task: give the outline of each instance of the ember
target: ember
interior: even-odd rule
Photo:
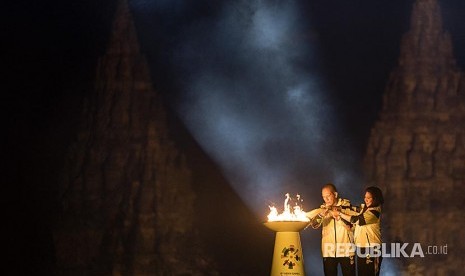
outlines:
[[[283,212],[279,215],[277,208],[274,206],[269,206],[270,212],[267,217],[269,222],[274,221],[309,221],[309,219],[306,215],[306,212],[303,210],[302,205],[303,200],[298,193],[295,200],[290,197],[289,193],[286,193],[284,203],[284,208]]]

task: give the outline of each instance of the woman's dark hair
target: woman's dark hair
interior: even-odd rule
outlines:
[[[382,192],[378,187],[372,186],[365,189],[365,193],[367,192],[371,194],[373,199],[373,203],[372,206],[374,207],[382,205],[384,202],[384,200]]]

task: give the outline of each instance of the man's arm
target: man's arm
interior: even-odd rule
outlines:
[[[322,225],[323,219],[328,213],[329,210],[324,208],[318,208],[316,209],[315,209],[306,213],[306,216],[310,219],[310,223],[312,227],[312,228],[316,229],[320,227]]]

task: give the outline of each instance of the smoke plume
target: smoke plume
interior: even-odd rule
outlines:
[[[334,182],[338,186],[359,183],[353,167],[354,162],[349,146],[345,145],[344,137],[333,114],[338,111],[331,108],[331,98],[326,96],[329,88],[322,77],[318,59],[318,42],[307,19],[300,13],[298,2],[292,1],[228,1],[219,8],[214,16],[204,16],[181,28],[174,51],[173,63],[179,76],[176,80],[181,86],[182,92],[175,107],[192,134],[202,147],[218,164],[236,191],[257,215],[262,216],[266,213],[268,204],[281,203],[285,192],[298,193],[309,199],[307,209],[317,206],[321,200],[319,187],[326,182]]]

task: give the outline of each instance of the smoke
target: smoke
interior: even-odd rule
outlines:
[[[305,209],[315,208],[321,203],[320,187],[327,182],[333,182],[344,196],[359,198],[360,182],[357,157],[351,153],[351,147],[344,131],[338,124],[337,110],[333,107],[330,88],[325,82],[319,58],[318,37],[312,29],[308,15],[303,12],[302,1],[270,1],[254,0],[218,1],[203,0],[195,1],[158,1],[155,5],[145,0],[131,2],[141,21],[142,32],[152,33],[152,38],[142,42],[149,51],[158,51],[154,55],[161,65],[151,65],[160,78],[169,77],[180,92],[174,98],[174,107],[195,139],[220,167],[234,189],[257,215],[263,218],[268,211],[268,204],[282,204],[286,192],[303,195]],[[165,73],[165,68],[170,68],[170,73]]]
[[[132,2],[143,24],[139,23],[153,37],[143,43],[158,61],[151,64],[151,68],[159,77],[158,82],[167,76],[177,76],[172,80],[182,92],[173,97],[175,108],[196,140],[216,162],[233,187],[258,217],[264,219],[268,211],[267,204],[282,206],[285,192],[302,194],[304,200],[303,207],[308,210],[318,206],[322,201],[320,188],[324,183],[331,182],[335,183],[341,195],[353,200],[356,205],[361,199],[360,155],[353,152],[350,136],[340,123],[340,110],[336,110],[331,88],[326,81],[319,59],[320,53],[318,35],[314,32],[309,16],[302,7],[304,1],[244,0],[217,1],[211,0],[168,0],[157,1],[137,0]],[[308,229],[302,237],[305,250],[307,275],[322,275],[320,244],[321,230]],[[382,270],[389,275],[397,270],[393,260],[383,260]]]
[[[208,154],[217,162],[236,191],[257,215],[262,216],[267,212],[267,203],[276,202],[281,203],[285,192],[299,193],[312,200],[307,209],[318,205],[320,201],[320,186],[327,182],[335,182],[338,187],[359,182],[353,168],[354,160],[333,115],[338,110],[333,110],[330,99],[326,96],[328,89],[319,73],[318,46],[308,21],[300,12],[298,1],[257,1],[232,1],[224,3],[218,10],[216,16],[203,16],[184,27],[177,39],[173,59],[178,77],[177,82],[183,88],[182,97],[178,98],[176,109],[194,137]]]

